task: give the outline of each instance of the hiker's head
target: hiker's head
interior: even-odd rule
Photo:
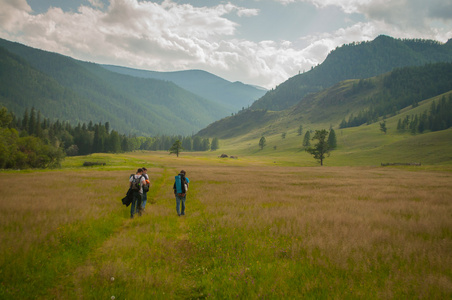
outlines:
[[[186,175],[186,174],[185,170],[181,170],[180,173],[181,174]]]
[[[137,171],[137,174],[141,174],[143,171],[142,167],[141,169],[140,167]]]
[[[143,167],[141,168],[144,174],[145,173],[147,172],[147,168]]]

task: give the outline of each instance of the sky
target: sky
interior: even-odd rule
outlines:
[[[225,1],[203,0],[166,0],[160,1],[140,0],[0,0],[0,37],[33,47],[69,56],[81,60],[104,64],[109,64],[154,71],[175,71],[195,69],[205,70],[232,82],[238,81],[271,89],[290,78],[323,62],[329,53],[337,47],[354,42],[370,41],[382,34],[398,38],[414,38],[429,39],[445,42],[452,37],[452,0],[235,0]]]

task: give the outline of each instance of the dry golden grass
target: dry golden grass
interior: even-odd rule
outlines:
[[[58,281],[48,295],[52,298],[97,298],[115,295],[119,298],[144,298],[149,295],[172,298],[212,296],[227,288],[241,297],[251,298],[314,295],[316,290],[329,291],[332,298],[356,297],[361,298],[443,298],[452,294],[452,173],[420,170],[413,168],[319,167],[305,168],[268,166],[240,161],[217,161],[196,156],[179,159],[162,155],[139,154],[143,160],[153,162],[149,174],[153,184],[145,215],[140,218],[128,219],[129,209],[122,206],[119,201],[125,192],[129,173],[122,170],[81,170],[20,173],[0,173],[0,218],[1,266],[19,250],[24,257],[30,249],[54,243],[59,231],[75,223],[108,218],[113,214],[122,219],[113,234],[103,237],[102,243],[71,271]],[[177,218],[172,187],[174,177],[180,169],[185,169],[191,183],[187,203],[187,217]],[[20,190],[13,186],[19,181],[24,183]],[[92,288],[102,289],[92,295]]]
[[[11,249],[18,249],[42,242],[52,233],[59,229],[72,223],[90,218],[99,218],[109,213],[115,207],[111,205],[111,196],[118,193],[119,174],[108,172],[79,171],[69,172],[56,171],[54,172],[37,172],[22,174],[0,173],[0,189],[2,193],[0,204],[0,241],[2,245],[7,245]],[[123,191],[127,183],[123,183]]]
[[[413,172],[389,168],[296,168],[262,167],[243,168],[227,167],[203,168],[188,170],[194,183],[203,185],[198,196],[205,207],[205,214],[212,215],[215,225],[224,228],[243,228],[267,238],[258,247],[265,248],[269,240],[288,238],[287,249],[283,249],[281,255],[297,261],[320,259],[312,254],[319,252],[326,266],[338,268],[347,273],[363,276],[387,267],[386,289],[379,291],[381,297],[391,297],[392,284],[405,284],[414,288],[420,297],[434,287],[452,294],[452,279],[449,274],[452,266],[452,177],[450,173]]]

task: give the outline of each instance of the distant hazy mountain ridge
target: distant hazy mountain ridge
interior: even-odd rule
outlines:
[[[205,98],[213,101],[223,106],[231,112],[235,112],[243,108],[249,106],[256,100],[265,94],[266,90],[262,88],[244,84],[240,82],[231,82],[205,71],[199,70],[193,70],[170,72],[161,72],[141,70],[109,65],[101,65],[108,70],[122,74],[138,77],[170,81],[183,88]]]
[[[44,117],[69,121],[74,124],[81,122],[109,122],[112,128],[120,132],[141,135],[176,134],[192,134],[214,121],[231,114],[240,103],[250,103],[265,92],[259,89],[259,96],[244,96],[250,91],[258,91],[258,88],[229,82],[203,71],[203,77],[231,86],[229,98],[234,105],[211,100],[184,89],[169,80],[161,80],[127,75],[111,71],[97,64],[79,61],[66,56],[37,49],[0,39],[0,59],[2,67],[0,76],[5,79],[0,82],[0,104],[20,116],[26,108],[34,107],[41,112]],[[185,76],[188,82],[193,82],[193,73],[179,77],[182,82]],[[139,70],[128,69],[132,73]],[[245,86],[243,93],[240,91]],[[217,85],[217,91],[221,92]],[[238,95],[242,95],[238,101]]]

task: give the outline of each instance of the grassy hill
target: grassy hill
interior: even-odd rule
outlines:
[[[228,110],[218,104],[203,98],[183,89],[171,82],[152,79],[138,78],[109,71],[97,64],[78,61],[68,57],[24,46],[4,40],[0,40],[2,68],[1,75],[4,79],[0,83],[0,104],[21,117],[26,108],[34,107],[41,112],[43,117],[68,121],[74,124],[81,122],[109,122],[112,128],[120,132],[140,135],[177,134],[192,134],[212,122],[229,114]]]
[[[298,128],[299,125],[329,128],[330,126],[337,127],[345,119],[349,120],[355,116],[363,115],[357,125],[365,123],[373,123],[385,116],[396,115],[403,109],[410,106],[416,106],[421,101],[452,90],[452,63],[439,63],[420,67],[410,67],[399,69],[389,73],[363,80],[346,80],[315,94],[310,94],[297,104],[289,109],[282,111],[256,110],[249,109],[215,122],[199,132],[198,135],[211,137],[228,138],[244,135],[258,136],[285,132],[290,128]]]
[[[416,162],[425,165],[445,165],[452,166],[452,129],[420,134],[412,134],[408,131],[402,132],[396,130],[398,120],[408,115],[417,114],[429,109],[433,101],[437,102],[441,100],[442,95],[423,101],[416,109],[407,109],[399,115],[385,119],[388,128],[387,135],[380,131],[379,123],[350,128],[341,129],[335,128],[338,146],[323,163],[327,166],[378,166],[382,163],[409,163]],[[286,138],[282,139],[281,132],[265,134],[267,144],[264,149],[260,150],[258,144],[260,136],[265,130],[255,130],[247,134],[221,140],[221,146],[219,152],[241,157],[247,160],[254,158],[258,161],[287,166],[317,166],[318,164],[311,155],[304,151],[302,144],[304,132],[311,130],[329,129],[328,124],[309,124],[303,126],[304,130],[303,135],[299,136],[295,127],[285,128],[280,126],[279,130],[284,129],[286,133]],[[451,91],[444,96],[452,96]]]
[[[296,104],[310,93],[318,92],[344,80],[353,79],[362,79],[376,76],[385,73],[397,68],[409,66],[418,66],[438,62],[452,62],[452,40],[445,44],[429,40],[400,40],[385,36],[380,36],[371,42],[353,43],[339,47],[330,53],[323,63],[307,72],[290,78],[275,89],[268,92],[251,106],[252,109],[284,110]]]
[[[362,80],[346,80],[316,94],[310,95],[290,109],[282,111],[248,110],[215,122],[199,132],[201,136],[215,136],[222,139],[221,151],[231,155],[248,156],[255,156],[265,160],[291,165],[317,165],[316,161],[304,149],[302,143],[305,131],[335,128],[338,146],[325,161],[327,165],[341,166],[352,165],[378,165],[382,163],[403,162],[419,162],[427,164],[452,164],[452,129],[412,134],[410,130],[397,130],[398,121],[410,116],[413,120],[415,115],[419,116],[430,110],[434,101],[437,105],[443,99],[451,99],[452,95],[452,64],[436,64],[423,67],[415,67],[400,69],[380,76]],[[351,119],[355,116],[380,111],[381,115],[377,113],[370,122],[363,121],[356,126],[348,128],[340,128],[341,120]],[[261,151],[257,145],[261,135],[266,138],[267,146]],[[388,130],[387,135],[380,131],[380,124],[384,117]],[[301,137],[297,132],[300,125],[304,128]],[[391,108],[389,113],[384,109]],[[285,132],[285,139],[281,136]],[[423,96],[425,100],[419,101]]]

